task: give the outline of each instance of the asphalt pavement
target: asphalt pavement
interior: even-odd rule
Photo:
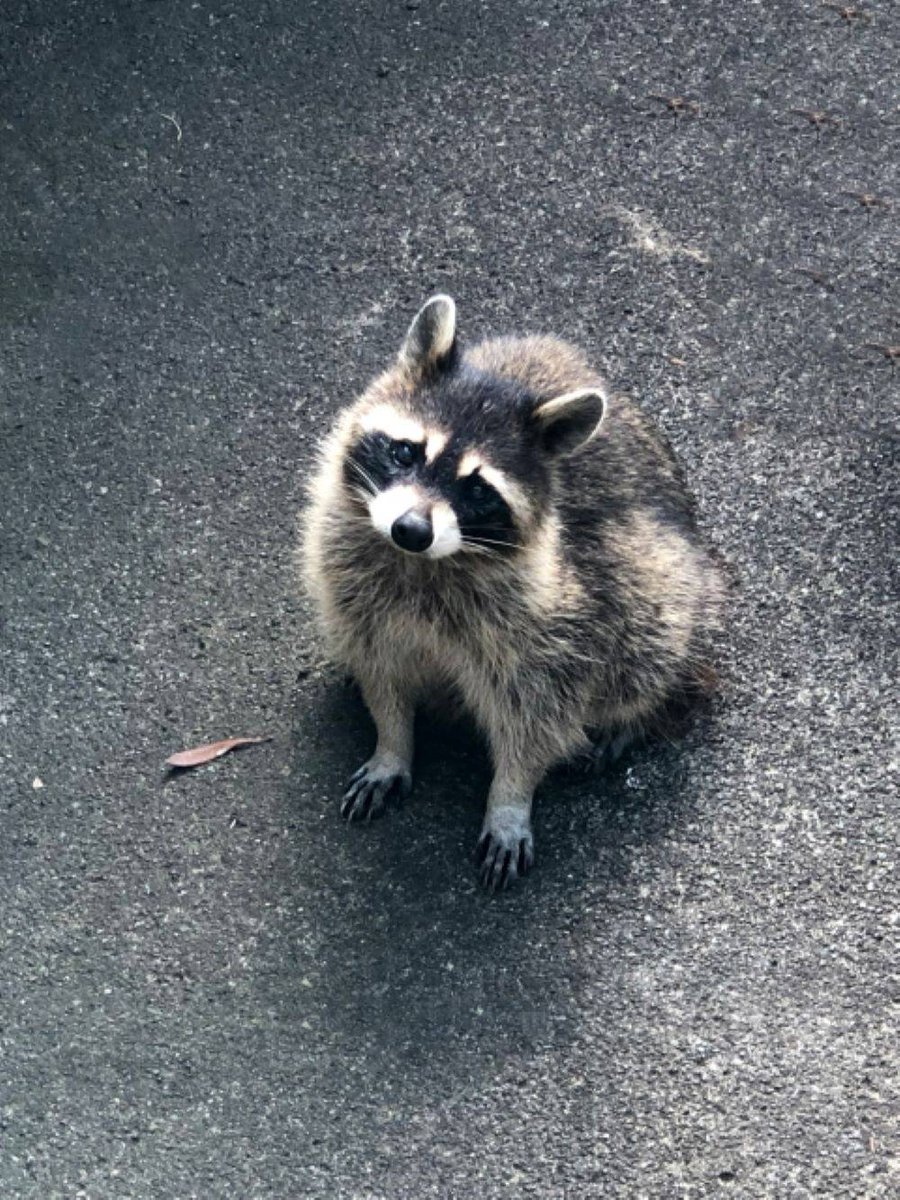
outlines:
[[[891,1197],[900,1194],[900,897],[897,828],[897,435],[900,315],[900,5],[882,0],[858,4],[503,0],[259,0],[7,0],[0,11],[0,1190],[2,1198],[491,1198]],[[346,827],[337,816],[342,783],[369,751],[372,730],[356,696],[324,661],[295,573],[296,522],[310,465],[333,414],[395,350],[415,308],[436,289],[455,295],[463,337],[540,330],[571,337],[664,428],[687,466],[709,539],[731,565],[736,584],[721,649],[722,695],[679,744],[645,746],[597,781],[548,780],[535,810],[539,866],[521,887],[494,899],[479,892],[471,859],[489,773],[482,749],[463,733],[424,725],[415,797],[371,828]],[[273,739],[174,778],[162,766],[172,751],[240,734]]]

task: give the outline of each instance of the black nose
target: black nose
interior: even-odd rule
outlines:
[[[431,546],[433,539],[433,528],[429,518],[418,513],[414,510],[410,510],[395,520],[391,528],[391,537],[397,545],[408,552],[418,553],[426,550]]]

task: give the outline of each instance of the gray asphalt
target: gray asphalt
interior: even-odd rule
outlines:
[[[898,975],[896,436],[900,367],[878,348],[900,345],[900,8],[886,0],[862,0],[857,18],[818,3],[360,2],[8,0],[0,13],[0,622],[0,1194],[4,1197],[890,1197],[900,1190],[900,981]],[[549,781],[535,815],[540,865],[522,888],[494,900],[479,893],[471,860],[488,773],[482,752],[462,735],[426,728],[414,800],[370,830],[342,826],[336,808],[343,779],[369,751],[371,731],[357,699],[324,663],[294,576],[295,529],[306,473],[331,415],[393,351],[415,308],[438,288],[457,297],[463,335],[543,329],[574,338],[662,424],[686,463],[709,535],[738,579],[722,650],[723,695],[681,744],[645,747],[597,782]],[[167,754],[198,742],[247,733],[274,739],[174,779],[162,771]]]

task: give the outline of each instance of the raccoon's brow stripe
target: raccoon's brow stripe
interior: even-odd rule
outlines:
[[[482,457],[477,452],[469,451],[463,455],[459,462],[457,470],[457,478],[463,478],[472,474],[484,465]]]
[[[381,404],[363,414],[360,419],[360,426],[364,433],[382,433],[394,440],[404,440],[419,444],[424,443],[426,439],[426,430],[420,422],[386,404]]]
[[[449,439],[447,435],[440,431],[432,430],[428,432],[425,445],[425,458],[427,463],[432,463],[442,452],[446,446]]]
[[[507,505],[523,510],[527,507],[527,503],[519,488],[499,471],[488,463],[475,451],[469,451],[461,458],[457,472],[457,479],[468,478],[477,471],[481,480],[496,491]]]

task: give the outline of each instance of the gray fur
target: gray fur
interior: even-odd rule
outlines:
[[[348,818],[375,816],[390,793],[407,790],[411,776],[415,706],[446,691],[475,717],[487,737],[495,769],[479,844],[482,882],[491,889],[505,886],[529,868],[534,857],[530,814],[533,791],[549,768],[589,747],[588,731],[620,742],[654,728],[673,699],[691,690],[703,675],[704,642],[716,622],[724,591],[720,574],[698,537],[680,468],[666,443],[625,397],[608,395],[605,383],[576,349],[554,338],[500,338],[448,355],[446,324],[440,338],[442,363],[428,353],[429,338],[454,311],[443,300],[422,310],[410,330],[399,363],[377,379],[356,404],[343,413],[322,457],[305,520],[305,574],[334,657],[358,679],[378,731],[377,751],[352,782],[344,808]],[[516,528],[515,548],[506,554],[473,544],[442,560],[404,553],[373,530],[365,505],[365,488],[349,482],[343,467],[367,414],[385,407],[447,433],[446,461],[468,449],[502,465]],[[564,438],[545,448],[541,431],[566,409],[576,420]],[[507,414],[499,424],[474,416],[502,403]],[[573,392],[575,404],[550,404]]]

